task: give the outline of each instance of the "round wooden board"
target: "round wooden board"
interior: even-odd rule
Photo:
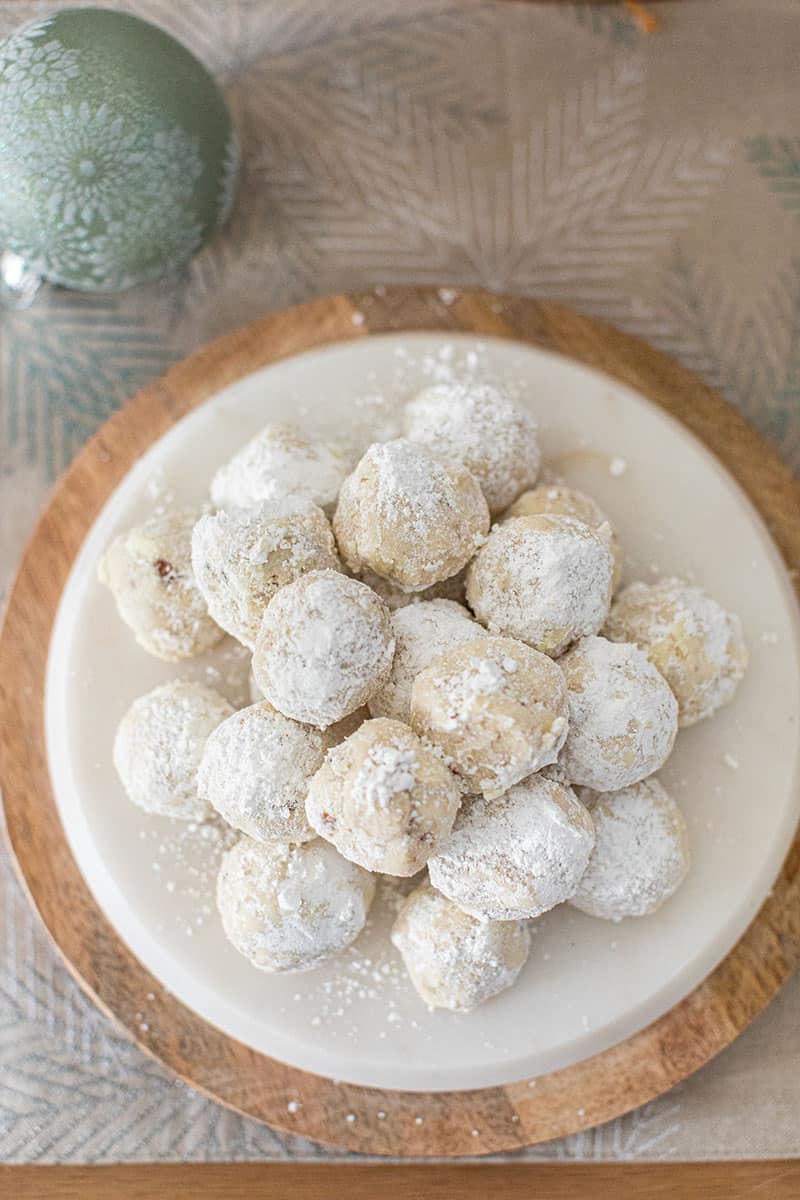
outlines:
[[[389,331],[455,330],[516,339],[563,353],[622,380],[679,419],[719,457],[760,511],[791,570],[800,568],[800,488],[769,447],[722,398],[681,367],[635,339],[555,305],[464,290],[447,306],[431,287],[356,293],[325,298],[264,318],[201,349],[130,400],[87,444],[58,486],[31,539],[9,601],[0,644],[0,748],[7,833],[24,887],[75,978],[105,1013],[125,1028],[141,1047],[201,1092],[277,1128],[363,1153],[444,1157],[508,1151],[602,1123],[659,1095],[717,1055],[763,1009],[800,959],[800,835],[796,837],[773,891],[744,936],[710,977],[670,1012],[632,1038],[602,1054],[528,1084],[450,1093],[391,1092],[336,1083],[271,1060],[218,1031],[172,997],[129,951],[96,904],[69,851],[50,788],[43,731],[43,697],[48,644],[60,594],[74,558],[97,513],[136,459],[179,418],[238,378],[268,364],[316,346]],[[147,1032],[136,1015],[141,996],[153,992]],[[286,1106],[293,1098],[302,1105],[291,1114]]]

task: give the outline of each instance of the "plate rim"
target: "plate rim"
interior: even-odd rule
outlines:
[[[727,1045],[769,1001],[800,959],[800,837],[797,833],[771,895],[741,939],[705,981],[661,1018],[617,1046],[538,1080],[535,1090],[522,1083],[457,1092],[394,1092],[331,1081],[281,1064],[225,1035],[171,997],[128,950],[96,904],[69,851],[49,786],[42,716],[44,678],[50,634],[64,584],[83,539],[103,505],[137,457],[181,417],[241,377],[301,351],[372,334],[408,331],[481,334],[526,342],[600,370],[633,388],[687,426],[734,478],[765,523],[790,569],[800,566],[800,487],[768,444],[725,401],[692,374],[636,339],[556,305],[473,290],[460,290],[456,302],[445,306],[434,287],[339,294],[269,315],[196,351],[126,403],[89,441],[58,484],[30,540],[9,596],[0,648],[0,728],[6,835],[19,879],[68,968],[88,995],[148,1053],[212,1098],[285,1131],[366,1153],[451,1156],[511,1150],[599,1124],[652,1098],[697,1069]],[[142,1035],[135,1018],[135,997],[153,991],[151,1034]],[[304,1106],[289,1117],[285,1098],[302,1093]],[[42,592],[41,555],[47,555],[49,591]],[[37,820],[30,814],[30,795],[37,798]],[[21,671],[29,690],[20,703]]]

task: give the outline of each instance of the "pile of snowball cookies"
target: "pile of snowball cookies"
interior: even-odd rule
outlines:
[[[223,857],[216,890],[225,935],[258,969],[273,972],[313,969],[350,945],[365,925],[378,876],[427,876],[404,899],[390,935],[420,996],[431,1007],[468,1011],[514,984],[529,952],[529,922],[564,901],[590,915],[615,921],[652,913],[680,886],[688,868],[687,828],[680,809],[655,776],[671,752],[679,729],[709,717],[732,697],[748,659],[739,621],[699,588],[671,578],[619,588],[622,552],[610,523],[592,498],[566,486],[542,484],[536,422],[504,389],[488,384],[459,383],[427,387],[405,407],[403,437],[371,445],[354,468],[333,448],[285,425],[268,425],[215,474],[207,510],[165,509],[113,541],[99,567],[122,616],[145,651],[173,663],[204,653],[227,633],[252,651],[251,705],[236,712],[221,694],[198,682],[174,680],[137,699],[122,720],[114,743],[114,762],[130,799],[149,812],[201,822],[217,815],[243,836]]]

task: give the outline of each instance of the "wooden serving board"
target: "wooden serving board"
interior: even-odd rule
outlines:
[[[800,488],[767,444],[716,394],[690,373],[632,337],[552,304],[463,290],[447,305],[432,288],[391,289],[322,298],[262,319],[199,350],[130,400],[87,444],[56,489],[28,545],[9,603],[0,642],[0,754],[7,831],[22,883],[71,972],[94,1001],[144,1049],[193,1086],[234,1109],[289,1132],[371,1154],[450,1157],[512,1150],[604,1122],[655,1097],[699,1068],[730,1043],[765,1006],[800,960],[800,835],[796,838],[772,893],[741,940],[711,976],[661,1019],[618,1046],[569,1068],[539,1078],[538,1083],[446,1093],[392,1092],[342,1084],[293,1069],[254,1051],[217,1030],[172,997],[134,957],[98,908],[70,853],[50,789],[43,732],[43,697],[48,644],[61,591],[76,553],[102,505],[138,457],[179,418],[240,377],[280,359],[317,346],[389,331],[454,330],[514,339],[566,354],[625,382],[682,421],[735,476],[765,520],[790,570],[800,569]],[[153,992],[147,1032],[137,1017],[138,997]],[[294,1097],[302,1106],[290,1115],[286,1102]]]

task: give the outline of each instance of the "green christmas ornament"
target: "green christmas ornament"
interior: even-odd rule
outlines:
[[[120,290],[169,273],[189,259],[225,219],[232,204],[238,173],[238,145],[227,104],[211,74],[187,49],[160,28],[117,10],[67,9],[21,28],[0,44],[0,248],[6,289],[22,294],[35,274],[67,287],[91,291]]]

